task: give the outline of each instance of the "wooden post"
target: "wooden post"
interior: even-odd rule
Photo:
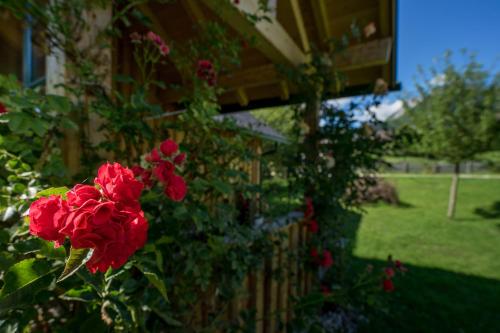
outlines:
[[[293,318],[293,312],[289,309],[292,309],[292,299],[299,296],[299,282],[298,278],[299,268],[299,223],[295,223],[290,226],[289,248],[292,252],[293,256],[291,262],[290,275],[289,290],[290,288],[289,295],[290,295],[289,299],[288,310],[288,322]]]
[[[99,44],[97,41],[103,38],[103,32],[110,22],[112,17],[112,9],[109,5],[106,9],[96,9],[85,13],[84,17],[88,24],[88,28],[82,33],[82,37],[77,46],[82,49],[91,49],[92,46],[96,46],[92,51],[99,61],[95,70],[103,77],[101,84],[108,93],[111,88],[112,63],[111,50],[111,44],[107,47],[97,47]],[[82,155],[81,136],[84,130],[91,144],[96,144],[102,141],[104,138],[103,134],[98,132],[98,128],[104,123],[96,114],[91,113],[87,124],[81,124],[79,119],[75,116],[74,120],[79,124],[79,130],[64,129],[64,139],[61,144],[65,164],[72,175],[80,172]],[[66,84],[71,81],[71,76],[75,74],[68,71],[67,59],[64,50],[58,49],[54,49],[46,58],[46,90],[47,94],[66,95],[64,88],[60,85]],[[88,99],[84,99],[88,104]]]
[[[454,173],[452,177],[452,184],[451,182],[449,201],[447,216],[450,219],[454,218],[456,205],[458,188],[459,179],[460,167],[460,163],[455,163],[454,168]]]

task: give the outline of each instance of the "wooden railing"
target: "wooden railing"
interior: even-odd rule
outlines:
[[[300,260],[302,249],[304,249],[309,237],[307,227],[301,222],[296,222],[278,229],[271,234],[277,241],[270,259],[266,261],[264,268],[250,273],[245,277],[243,284],[236,297],[228,304],[216,304],[205,300],[197,309],[197,316],[201,327],[212,326],[208,313],[218,308],[221,313],[216,320],[235,323],[244,324],[240,315],[244,310],[255,311],[256,326],[255,333],[262,333],[286,332],[286,323],[292,319],[293,315],[292,307],[294,299],[310,292],[312,284],[312,274],[304,267],[303,260]]]

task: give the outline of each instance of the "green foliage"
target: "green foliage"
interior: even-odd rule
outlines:
[[[500,104],[499,99],[499,74],[493,77],[471,56],[462,68],[458,67],[452,61],[450,52],[442,60],[442,68],[432,68],[428,71],[433,78],[427,78],[422,70],[423,82],[417,84],[418,95],[418,102],[412,107],[408,107],[412,125],[416,129],[420,139],[416,146],[417,150],[431,157],[445,159],[453,163],[457,163],[467,160],[473,159],[476,154],[494,149],[494,143],[498,141],[497,134],[500,129],[500,123],[497,118]]]

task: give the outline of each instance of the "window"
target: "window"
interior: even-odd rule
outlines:
[[[0,12],[0,44],[2,47],[2,52],[0,52],[0,74],[8,75],[13,73],[26,87],[33,87],[43,84],[45,80],[45,56],[41,48],[33,43],[33,31],[29,18],[24,22],[18,20],[6,12]]]

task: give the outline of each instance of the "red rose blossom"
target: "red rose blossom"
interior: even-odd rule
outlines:
[[[146,160],[147,161],[151,163],[157,163],[161,161],[161,158],[159,154],[157,149],[155,148],[153,148],[150,154],[145,158]]]
[[[390,278],[394,277],[395,273],[394,269],[391,267],[386,267],[384,271],[386,276],[388,277],[386,278]]]
[[[165,193],[171,200],[176,201],[182,201],[184,198],[187,192],[187,187],[185,182],[183,178],[177,175],[173,174],[172,174],[168,180],[167,185],[166,183]]]
[[[72,188],[67,194],[67,201],[70,206],[80,206],[90,199],[99,200],[101,196],[101,194],[97,188],[89,185],[78,184]]]
[[[179,154],[175,157],[173,161],[175,165],[182,165],[184,162],[186,158],[186,154],[185,153],[181,153]]]
[[[170,139],[166,139],[166,140],[162,142],[160,146],[160,150],[164,156],[169,157],[176,153],[178,150],[178,146],[176,142]]]
[[[383,290],[386,292],[393,292],[395,289],[393,282],[391,279],[384,279],[383,282]]]
[[[8,112],[7,108],[6,107],[3,103],[0,102],[0,114],[3,114]]]
[[[308,222],[308,230],[312,233],[317,233],[319,230],[319,226],[316,220],[312,220]]]
[[[319,265],[325,268],[327,268],[331,267],[334,263],[334,261],[332,257],[331,252],[327,250],[323,250],[323,252],[321,260],[319,261]]]
[[[65,236],[60,231],[64,225],[69,211],[69,207],[66,201],[61,198],[61,196],[52,195],[48,197],[43,197],[33,202],[30,207],[29,214],[30,222],[29,229],[31,234],[39,237],[48,241],[55,241],[55,247],[59,247],[64,242]]]
[[[151,176],[152,174],[150,170],[145,170],[141,175],[141,179],[145,187],[150,188],[153,186],[152,179],[151,181]]]
[[[153,169],[153,173],[158,180],[164,183],[168,182],[174,173],[175,169],[175,166],[169,161],[162,161]]]
[[[207,82],[209,86],[214,86],[216,83],[216,73],[213,65],[211,61],[202,59],[204,60],[199,60],[197,66],[197,77]]]
[[[94,181],[95,183],[100,185],[104,194],[108,199],[130,207],[137,207],[139,198],[144,185],[142,183],[135,179],[133,172],[129,169],[122,166],[118,163],[106,163],[99,168],[97,176]]]
[[[124,265],[130,256],[138,249],[144,246],[147,238],[147,234],[148,224],[142,211],[140,213],[123,211],[116,214],[111,221],[111,222],[101,228],[96,230],[107,237],[108,241],[103,244],[105,245],[96,247],[92,256],[86,265],[93,274],[97,271],[106,272],[109,267],[116,269]]]
[[[328,286],[324,285],[321,285],[321,291],[324,297],[327,297],[331,295],[331,290]]]
[[[145,169],[138,165],[135,165],[130,168],[130,169],[133,173],[135,177],[137,177],[141,175],[142,175],[142,174],[145,170]]]
[[[311,218],[314,214],[314,207],[312,201],[313,200],[309,197],[306,197],[305,199],[306,203],[305,216],[306,219]]]

